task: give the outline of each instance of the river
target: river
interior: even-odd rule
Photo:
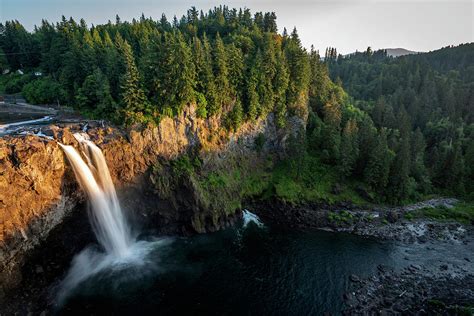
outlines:
[[[104,269],[78,285],[56,309],[61,313],[112,314],[143,314],[254,315],[270,314],[275,315],[297,315],[320,314],[324,312],[339,313],[343,308],[343,294],[348,291],[352,274],[365,277],[375,274],[378,265],[382,264],[399,269],[410,264],[438,265],[447,260],[462,260],[465,246],[445,243],[409,245],[364,238],[347,234],[318,231],[307,232],[283,230],[269,226],[260,227],[252,223],[245,227],[241,226],[214,233],[185,238],[146,239],[153,248],[138,265],[120,264]]]

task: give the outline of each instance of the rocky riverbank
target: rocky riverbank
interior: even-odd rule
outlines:
[[[385,207],[361,208],[349,203],[336,205],[287,205],[280,202],[265,203],[264,205],[252,204],[253,210],[264,220],[285,228],[306,230],[311,229],[318,229],[340,233],[347,233],[394,242],[403,245],[415,252],[417,247],[424,247],[438,259],[428,261],[423,265],[412,264],[399,271],[393,267],[379,266],[376,275],[366,278],[355,275],[350,276],[350,291],[344,295],[345,315],[390,315],[394,314],[415,315],[472,315],[474,303],[474,229],[472,225],[465,225],[451,221],[440,222],[423,218],[412,219],[410,214],[421,209],[443,207],[452,208],[458,201],[454,199],[438,198],[402,207]],[[456,247],[455,259],[444,256],[448,248]],[[414,259],[407,255],[404,259],[409,265]]]
[[[369,237],[388,240],[394,240],[409,243],[419,242],[423,243],[432,240],[440,240],[461,242],[473,233],[473,225],[465,225],[452,221],[440,222],[423,218],[411,219],[407,214],[425,208],[433,208],[442,206],[448,208],[453,207],[457,200],[450,198],[439,198],[401,207],[380,207],[376,206],[369,208],[357,206],[350,203],[340,203],[335,205],[321,204],[313,204],[293,205],[280,202],[262,203],[249,203],[249,208],[253,209],[259,216],[280,226],[298,229],[319,229],[336,232],[344,232]]]
[[[184,177],[178,182],[168,181],[169,171],[177,166],[168,163],[191,151],[198,154],[201,163],[199,172],[208,170],[217,165],[229,167],[229,162],[240,164],[239,157],[244,157],[257,168],[259,161],[270,157],[255,151],[255,139],[263,134],[264,142],[261,151],[280,152],[286,138],[301,122],[296,121],[284,131],[276,129],[271,114],[266,120],[244,126],[236,133],[226,133],[220,129],[217,121],[197,119],[193,108],[189,108],[177,119],[164,119],[158,127],[120,130],[96,121],[59,123],[41,128],[26,128],[17,134],[0,138],[0,281],[0,300],[8,296],[8,308],[4,313],[40,313],[47,307],[48,287],[61,279],[73,255],[91,239],[90,231],[77,223],[86,223],[84,198],[57,142],[78,146],[72,133],[85,132],[103,151],[125,208],[131,211],[129,215],[144,231],[151,230],[158,234],[186,234],[210,232],[230,226],[240,216],[239,207],[231,203],[231,209],[222,209],[215,197],[203,196],[202,189],[193,177]],[[433,241],[468,243],[473,226],[450,222],[441,223],[424,219],[408,219],[407,214],[426,207],[450,207],[457,201],[453,199],[436,199],[404,207],[392,208],[374,206],[363,208],[347,203],[335,205],[317,204],[291,205],[278,201],[249,203],[249,208],[257,213],[264,221],[290,229],[319,229],[411,243],[423,243]],[[35,257],[38,250],[49,253],[47,261]],[[234,191],[222,189],[223,199],[228,201]],[[63,236],[80,236],[78,228],[86,235],[79,239],[67,238]],[[10,290],[22,284],[21,291]],[[78,247],[68,247],[71,243]]]
[[[468,273],[464,266],[442,264],[434,267],[411,265],[400,272],[396,272],[389,267],[379,266],[377,274],[367,279],[361,279],[353,274],[350,278],[352,283],[351,292],[344,294],[346,309],[343,315],[390,315],[394,314],[413,315],[472,315],[474,311],[474,274]],[[470,259],[466,258],[466,264],[470,264]]]

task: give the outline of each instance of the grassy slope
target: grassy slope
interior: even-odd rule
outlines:
[[[223,189],[236,188],[238,202],[234,201],[234,205],[240,205],[240,201],[246,198],[269,199],[276,198],[289,203],[297,204],[303,202],[318,202],[335,203],[343,201],[350,201],[356,204],[368,204],[356,192],[355,188],[361,184],[357,182],[347,182],[342,185],[338,194],[333,193],[333,184],[338,182],[339,177],[334,168],[321,164],[317,158],[306,156],[304,166],[299,168],[293,161],[286,160],[274,163],[269,159],[258,166],[253,165],[252,161],[241,161],[237,164],[226,164],[226,168],[220,168],[209,173],[199,176],[199,181],[205,187],[207,192],[221,191]]]
[[[441,207],[433,208],[424,208],[414,212],[406,214],[406,218],[410,220],[416,218],[429,218],[438,221],[454,221],[465,224],[470,224],[474,223],[474,202],[461,201],[452,208]]]

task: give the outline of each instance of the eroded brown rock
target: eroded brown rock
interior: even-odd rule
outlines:
[[[60,124],[48,127],[46,133],[53,136],[55,141],[35,136],[8,136],[0,139],[0,271],[0,299],[4,290],[20,280],[21,276],[18,269],[25,255],[43,239],[84,197],[75,180],[74,175],[57,141],[78,147],[73,133],[81,131],[87,123],[87,134],[102,149],[115,183],[123,193],[143,192],[149,196],[141,198],[129,193],[130,205],[135,205],[136,211],[143,213],[164,210],[165,214],[159,218],[163,225],[169,225],[174,229],[166,231],[174,233],[188,229],[181,226],[184,222],[196,232],[204,232],[226,226],[233,221],[232,214],[220,214],[209,223],[209,215],[203,215],[202,205],[198,205],[192,183],[184,187],[185,192],[180,192],[178,197],[167,201],[149,189],[149,177],[143,176],[158,159],[172,159],[189,150],[199,151],[205,164],[225,159],[229,155],[244,155],[253,150],[255,137],[261,133],[265,135],[267,149],[275,149],[281,146],[288,134],[298,129],[294,125],[305,123],[297,120],[288,126],[288,130],[277,130],[273,121],[273,116],[269,115],[267,119],[244,124],[237,133],[229,133],[220,127],[220,118],[216,117],[206,120],[196,118],[194,106],[189,106],[177,119],[164,118],[157,127],[135,127],[127,131],[106,126],[101,122],[93,121],[71,124]],[[179,221],[179,225],[172,226],[173,222]],[[229,218],[219,218],[219,216],[232,216]]]

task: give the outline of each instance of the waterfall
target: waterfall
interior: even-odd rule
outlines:
[[[102,152],[94,143],[89,140],[87,134],[81,134],[77,133],[73,135],[78,141],[80,145],[82,156],[74,147],[66,145],[60,144],[64,151],[73,169],[77,180],[82,188],[86,193],[90,203],[89,217],[96,237],[107,253],[119,257],[125,257],[134,241],[129,227],[124,214],[120,206],[115,189],[110,174],[109,170]]]
[[[246,227],[252,222],[258,226],[259,227],[264,227],[264,225],[258,216],[245,209],[244,211],[243,209],[243,226]]]

